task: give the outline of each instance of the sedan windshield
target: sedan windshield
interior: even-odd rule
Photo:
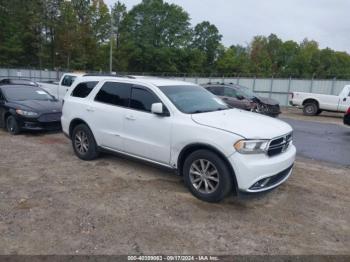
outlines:
[[[28,86],[24,86],[20,87],[10,86],[12,87],[3,88],[4,94],[7,100],[12,101],[16,101],[35,100],[55,100],[52,96],[42,89]]]
[[[229,109],[229,108],[222,100],[211,93],[205,89],[199,86],[191,85],[186,86],[159,86],[160,90],[164,93],[179,110],[184,113],[191,114],[210,112]]]
[[[252,99],[256,97],[256,95],[249,89],[245,87],[241,86],[235,86],[235,87],[237,91],[237,95],[239,95],[249,99]]]

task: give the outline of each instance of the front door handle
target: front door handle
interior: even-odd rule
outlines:
[[[130,115],[125,117],[128,121],[129,120],[133,121],[137,119],[134,117],[134,116]]]
[[[86,111],[90,112],[94,112],[96,110],[93,108],[87,108]]]

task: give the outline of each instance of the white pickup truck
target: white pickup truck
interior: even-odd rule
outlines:
[[[291,93],[289,99],[289,105],[296,106],[303,109],[304,115],[312,116],[319,115],[322,111],[337,112],[346,112],[350,105],[350,85],[346,85],[343,89],[338,96],[332,95],[317,94],[313,93],[295,92]]]
[[[62,100],[67,92],[69,87],[73,84],[74,80],[78,77],[84,75],[83,73],[67,73],[63,74],[59,82],[57,83],[51,83],[39,82],[40,87],[44,89],[56,98],[60,100]]]

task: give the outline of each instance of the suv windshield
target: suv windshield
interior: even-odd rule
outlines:
[[[191,85],[186,86],[159,86],[160,90],[164,93],[179,110],[184,113],[191,114],[209,112],[230,109],[222,100],[211,93],[205,89],[199,86]]]
[[[5,96],[7,100],[12,101],[36,100],[54,100],[54,98],[49,94],[47,92],[40,88],[31,87],[27,86],[21,87],[15,87],[11,86],[13,87],[4,88],[3,91]]]

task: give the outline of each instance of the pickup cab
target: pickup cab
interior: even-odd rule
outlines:
[[[85,75],[82,73],[66,73],[64,74],[63,74],[59,82],[58,83],[54,83],[40,82],[40,86],[48,92],[58,100],[62,100],[64,97],[69,88],[73,83],[77,77]]]
[[[293,106],[297,106],[298,107],[303,108],[304,115],[312,116],[319,115],[322,111],[337,112],[346,112],[350,105],[350,85],[346,85],[343,89],[338,96],[332,95],[317,94],[313,93],[298,92],[294,92],[290,94],[289,100],[289,104]]]

